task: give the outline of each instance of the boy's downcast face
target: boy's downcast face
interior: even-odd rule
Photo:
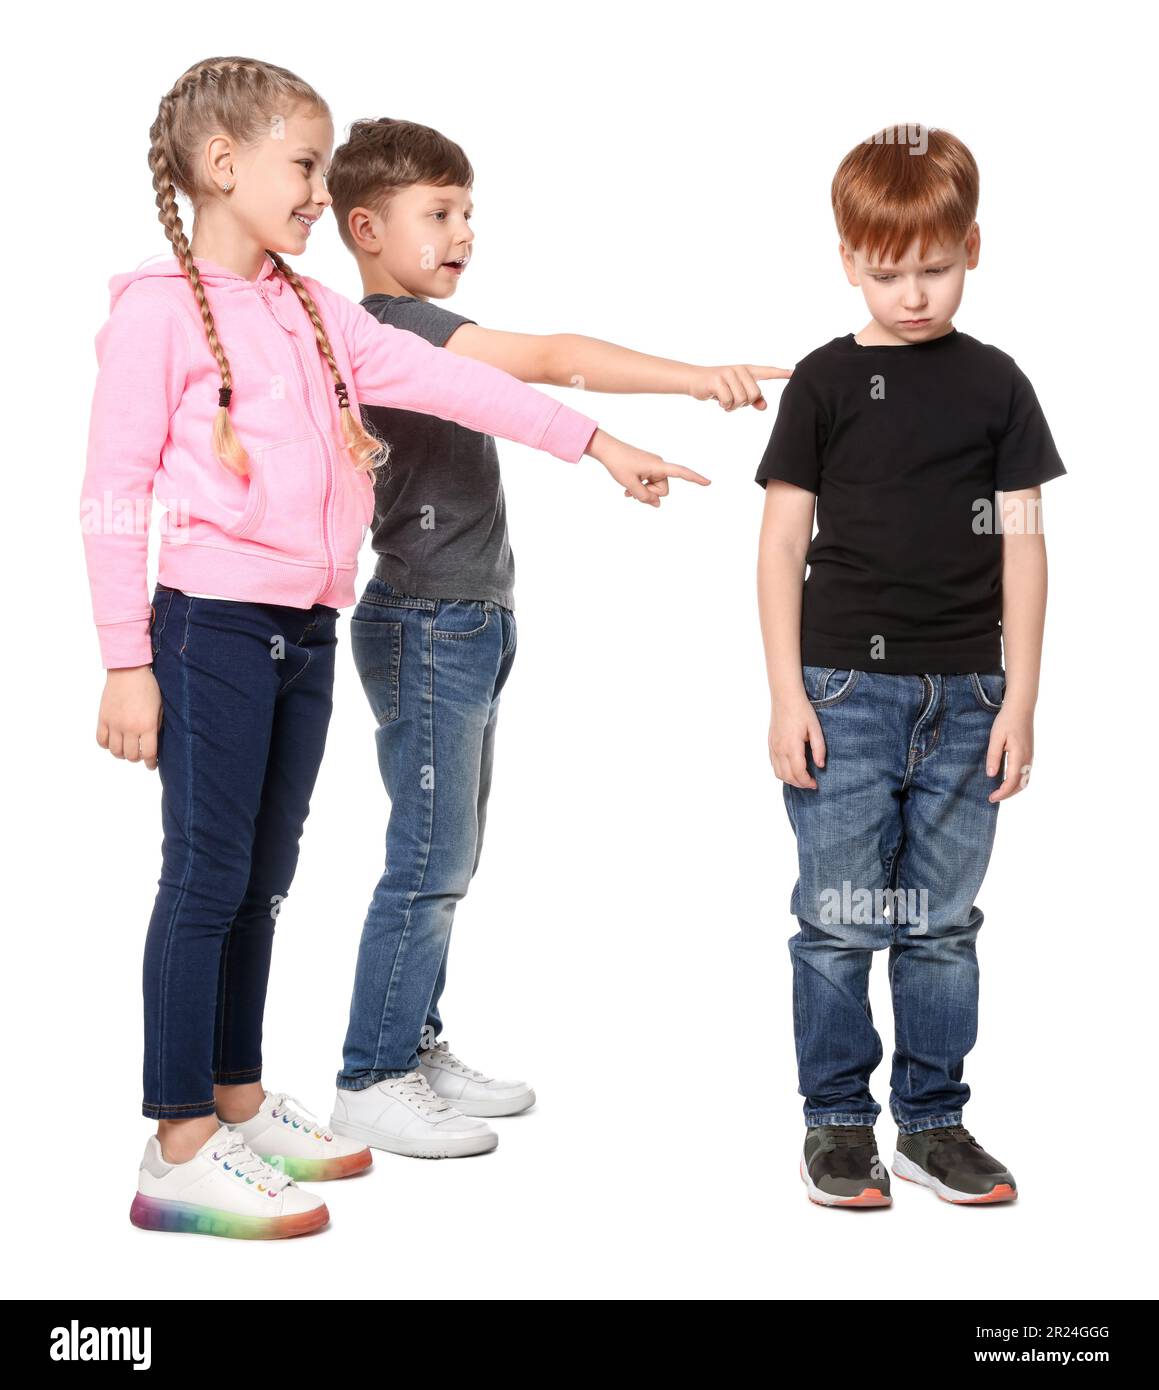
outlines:
[[[963,297],[966,270],[977,266],[980,247],[980,234],[976,223],[961,243],[939,241],[928,246],[924,256],[919,256],[917,237],[897,262],[878,254],[869,257],[860,249],[853,251],[841,244],[843,266],[850,283],[861,288],[870,314],[883,331],[898,343],[917,342],[946,333]]]

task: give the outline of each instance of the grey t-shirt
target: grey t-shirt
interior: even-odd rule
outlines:
[[[405,593],[427,598],[487,600],[513,608],[514,563],[506,526],[506,510],[495,438],[430,415],[382,406],[361,405],[362,422],[391,446],[390,459],[378,472],[372,544],[377,555],[376,576]],[[440,348],[460,325],[475,321],[415,297],[372,294],[362,298],[361,305],[382,322],[418,334]]]

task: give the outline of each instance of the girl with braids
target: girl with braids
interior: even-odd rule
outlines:
[[[162,98],[148,151],[159,215],[174,255],[111,279],[111,315],[96,339],[99,369],[92,407],[82,513],[86,558],[106,680],[96,739],[115,756],[161,771],[163,846],[159,886],[145,944],[143,1114],[159,1123],[145,1148],[130,1220],[145,1228],[261,1238],[299,1235],[326,1225],[327,1207],[298,1181],[340,1178],[371,1166],[370,1150],[314,1121],[292,1097],[262,1084],[262,1020],[276,915],[289,890],[331,712],[337,609],[353,604],[357,553],[373,514],[373,473],[387,451],[360,423],[359,402],[431,414],[574,461],[590,454],[639,501],[658,506],[670,476],[708,480],[609,437],[590,420],[487,364],[471,361],[376,320],[357,304],[293,270],[283,257],[300,254],[331,199],[323,180],[334,131],[326,102],[306,83],[281,67],[233,56],[199,62]],[[148,521],[154,499],[163,502],[158,579],[151,601],[146,582]],[[194,207],[192,236],[186,236],[178,210],[178,192]]]

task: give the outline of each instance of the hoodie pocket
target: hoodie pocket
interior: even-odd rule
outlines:
[[[302,560],[316,561],[322,552],[322,520],[327,465],[322,443],[313,433],[257,449],[251,453],[247,504],[239,520],[227,530],[236,537]]]

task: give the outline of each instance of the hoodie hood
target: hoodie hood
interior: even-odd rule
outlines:
[[[270,294],[279,294],[285,282],[267,254],[256,279],[252,280],[203,257],[193,257],[203,284],[211,288],[228,292],[254,291],[258,286]],[[185,281],[185,274],[176,256],[170,253],[141,264],[133,270],[113,276],[109,281],[110,301],[110,313],[129,284],[139,279],[160,278],[171,278]]]

